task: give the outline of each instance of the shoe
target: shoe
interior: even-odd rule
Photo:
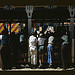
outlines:
[[[52,64],[49,64],[50,69],[52,66]]]
[[[42,67],[42,64],[41,64],[37,67]]]
[[[62,69],[62,71],[66,71],[66,69]]]
[[[36,67],[31,67],[31,69],[36,69]]]

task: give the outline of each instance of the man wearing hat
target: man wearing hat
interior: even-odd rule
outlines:
[[[39,35],[38,42],[39,50],[38,48],[39,54],[39,67],[41,67],[43,62],[43,58],[44,50],[44,46],[45,38],[43,38],[43,34],[41,32]]]

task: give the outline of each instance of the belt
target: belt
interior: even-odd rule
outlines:
[[[50,45],[52,45],[52,43],[47,43]]]
[[[51,44],[53,43],[49,43],[47,44]]]
[[[45,46],[43,45],[38,45],[41,46]]]

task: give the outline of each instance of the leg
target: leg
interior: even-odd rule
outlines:
[[[42,55],[42,64],[43,62],[43,53]]]
[[[48,62],[50,65],[50,49],[49,44],[47,48],[48,54]]]
[[[53,47],[51,45],[50,50],[50,64],[52,64],[52,55]]]
[[[41,55],[39,55],[39,65],[41,65]]]
[[[61,51],[61,58],[63,67],[66,71],[64,60],[64,54],[63,50],[64,48],[62,46]]]
[[[52,64],[52,52],[50,50],[50,64]]]
[[[36,57],[35,59],[35,55],[33,55],[33,64],[35,65],[36,64],[35,61]]]
[[[35,66],[37,63],[37,50],[34,50],[33,53],[33,60]]]
[[[48,50],[48,63],[50,63],[50,52]]]
[[[30,60],[32,66],[33,63],[32,58],[33,58],[32,51],[30,52],[31,60],[30,58],[31,62]]]
[[[37,48],[35,51],[35,65],[37,65]]]

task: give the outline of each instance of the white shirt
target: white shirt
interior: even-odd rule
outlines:
[[[38,45],[37,44],[36,41],[37,43],[37,38],[32,35],[29,37],[29,47],[34,46]]]
[[[38,45],[44,45],[44,43],[46,39],[44,38],[39,37],[38,40]]]
[[[0,40],[2,40],[2,35],[0,35]]]
[[[65,41],[62,43],[62,45],[67,44],[68,44],[68,36],[66,35],[64,35],[60,38]]]
[[[53,42],[54,38],[53,36],[50,36],[48,40],[48,44],[52,46]],[[52,44],[50,44],[51,42]]]
[[[37,31],[37,39],[39,37],[40,31]]]

